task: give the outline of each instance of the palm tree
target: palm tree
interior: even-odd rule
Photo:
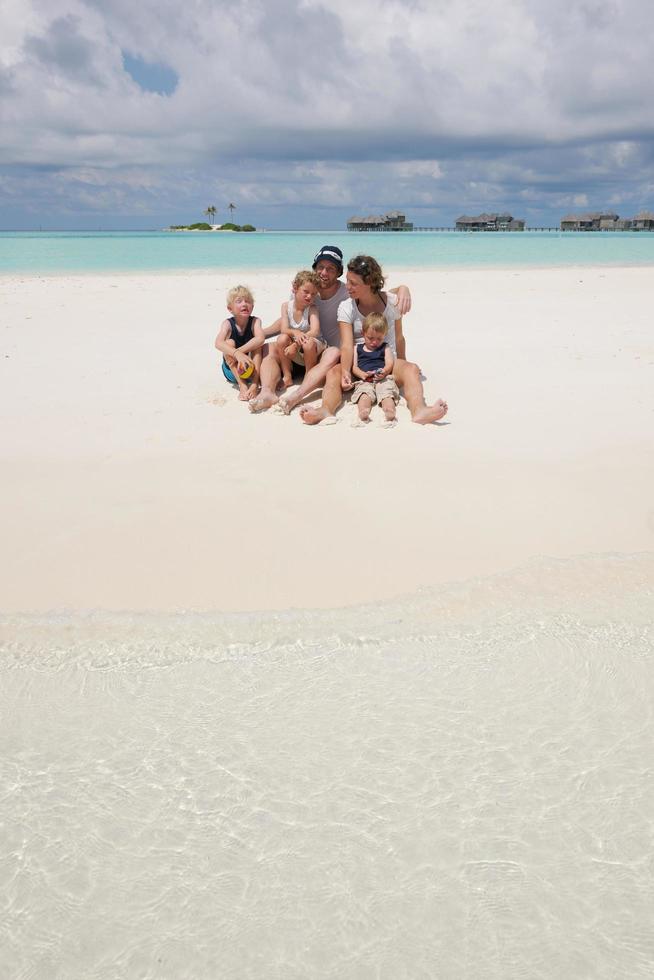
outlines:
[[[236,206],[232,203],[229,203],[228,208],[230,212],[230,219],[231,217],[232,219],[234,210],[236,210]]]
[[[211,223],[214,224],[213,219],[215,215],[217,210],[215,206],[209,206],[203,213],[208,216],[212,219]]]

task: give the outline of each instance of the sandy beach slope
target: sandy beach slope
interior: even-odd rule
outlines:
[[[2,297],[0,533],[3,547],[0,607],[7,612],[61,610],[266,610],[349,605],[511,569],[532,558],[654,550],[653,460],[654,402],[654,343],[651,332],[652,269],[588,269],[456,271],[394,270],[388,284],[409,283],[415,307],[405,322],[408,356],[423,367],[427,395],[447,397],[451,411],[442,425],[413,426],[403,406],[395,430],[351,428],[354,408],[344,406],[336,426],[308,428],[296,416],[251,416],[221,377],[213,344],[227,288],[244,277],[256,294],[256,310],[266,324],[277,315],[293,270],[287,273],[5,277],[0,282]]]

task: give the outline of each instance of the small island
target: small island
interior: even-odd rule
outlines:
[[[198,222],[187,225],[172,225],[166,230],[178,232],[191,231],[226,232],[253,232],[257,229],[250,224],[238,225],[230,222],[220,225],[215,225],[204,222]]]
[[[211,219],[211,223],[204,221],[197,222],[186,225],[173,225],[169,226],[168,231],[182,232],[193,232],[197,231],[206,232],[253,232],[257,229],[251,224],[238,225],[230,221],[223,224],[218,224],[212,223],[218,210],[214,205],[210,205],[203,212],[207,217]],[[229,210],[230,218],[233,216],[233,212],[237,209],[236,205],[230,202],[226,209]]]

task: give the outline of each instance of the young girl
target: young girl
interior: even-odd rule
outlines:
[[[316,273],[309,270],[304,270],[297,273],[292,284],[292,294],[289,300],[281,305],[281,333],[277,341],[277,345],[282,369],[282,383],[286,389],[292,384],[292,363],[302,366],[308,371],[315,366],[326,345],[321,336],[318,312],[315,303],[320,282]]]
[[[222,369],[225,379],[239,387],[239,400],[248,401],[256,395],[259,387],[259,374],[262,356],[262,349],[265,339],[260,319],[252,315],[254,300],[252,293],[247,287],[239,285],[230,289],[227,295],[227,307],[232,315],[223,321],[215,341],[215,348],[223,353]]]

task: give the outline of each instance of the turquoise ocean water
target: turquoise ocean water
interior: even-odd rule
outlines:
[[[461,267],[474,268],[547,267],[585,265],[654,265],[654,234],[640,233],[585,234],[546,232],[475,234],[451,233],[371,234],[319,231],[315,232],[274,232],[239,234],[142,232],[0,232],[0,273],[52,273],[151,272],[229,269],[267,269],[304,267],[323,243],[339,244],[346,256],[364,252],[374,255],[387,267]]]

